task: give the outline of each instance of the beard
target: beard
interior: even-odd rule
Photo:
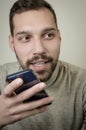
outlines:
[[[46,55],[42,53],[34,55],[32,58],[27,60],[25,64],[23,62],[19,57],[16,52],[15,50],[16,57],[20,65],[23,69],[31,69],[30,65],[34,64],[38,61],[37,60],[41,59],[46,62],[45,63],[45,64],[49,64],[49,65],[46,70],[42,70],[36,71],[32,69],[34,73],[40,81],[44,82],[48,80],[51,76],[56,66],[58,58],[56,60],[54,59],[50,56],[46,56]]]

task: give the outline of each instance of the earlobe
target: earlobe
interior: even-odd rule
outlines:
[[[10,34],[9,39],[9,45],[12,51],[14,51],[14,41],[12,36]]]

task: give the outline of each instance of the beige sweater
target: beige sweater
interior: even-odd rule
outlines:
[[[70,64],[60,61],[59,61],[53,74],[50,79],[46,82],[47,86],[46,90],[48,94],[53,96],[54,98],[54,102],[50,105],[48,110],[46,112],[27,118],[22,120],[18,122],[7,126],[2,129],[5,130],[81,130],[82,125],[84,125],[85,128],[82,129],[86,130],[86,70],[84,70]],[[1,92],[3,91],[4,87],[5,85],[6,87],[6,81],[5,83],[6,75],[9,74],[19,71],[21,68],[18,63],[9,63],[11,64],[6,64],[0,67],[0,88]]]

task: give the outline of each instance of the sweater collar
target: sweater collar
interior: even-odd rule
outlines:
[[[48,81],[44,82],[47,84],[47,87],[53,86],[51,85],[54,84],[55,80],[56,81],[59,74],[60,65],[60,61],[58,61],[56,67]]]

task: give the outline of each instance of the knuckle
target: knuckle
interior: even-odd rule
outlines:
[[[18,114],[14,116],[13,119],[14,121],[18,121],[23,119],[22,114]]]
[[[9,85],[11,84],[7,85],[3,92],[3,95],[8,96],[9,96],[9,89],[7,89],[11,86]]]
[[[22,120],[23,118],[22,114],[20,114],[16,116],[17,121],[18,120]]]

